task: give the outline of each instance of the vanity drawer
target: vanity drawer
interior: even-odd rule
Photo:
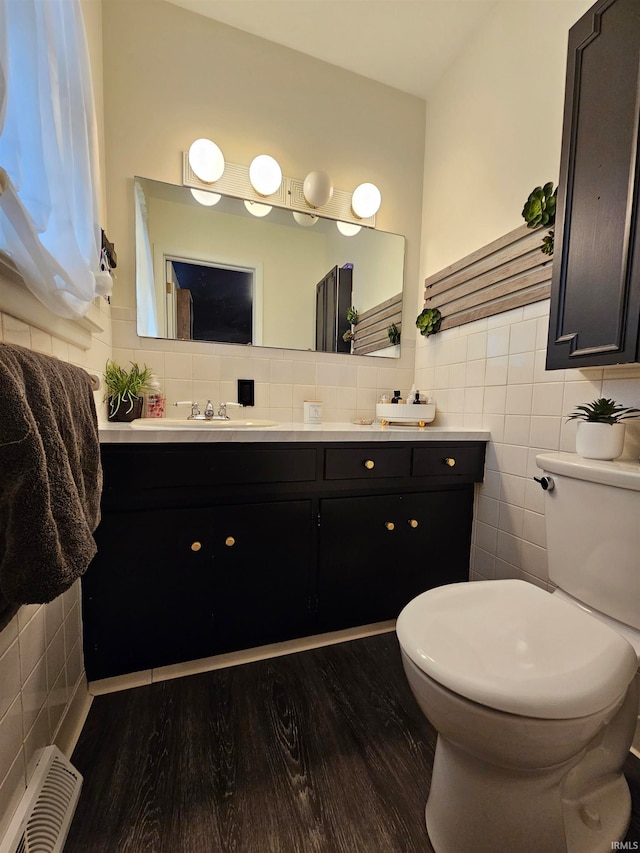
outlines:
[[[338,448],[325,449],[325,462],[324,471],[326,480],[362,480],[410,476],[410,448],[395,448],[363,446],[364,447]]]
[[[105,446],[102,451],[105,485],[121,491],[131,489],[136,491],[160,489],[203,488],[244,485],[313,482],[316,476],[316,450],[312,447],[276,447],[265,445],[259,446],[244,444],[233,447],[212,444],[192,446],[177,445],[161,448],[126,448]]]
[[[463,478],[467,482],[482,482],[484,469],[485,446],[484,441],[476,444],[467,443],[463,444],[439,444],[413,448],[412,476]]]

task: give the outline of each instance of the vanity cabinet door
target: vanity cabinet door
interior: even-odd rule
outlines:
[[[310,501],[292,501],[198,509],[159,510],[105,515],[96,533],[98,553],[83,579],[83,612],[85,628],[85,660],[89,680],[206,657],[217,653],[260,645],[309,633],[310,574],[312,517]]]
[[[403,606],[416,595],[435,586],[468,579],[473,499],[473,486],[409,494],[325,499],[320,502],[320,523],[318,595],[319,630],[326,631],[396,618]]]
[[[637,0],[600,0],[572,27],[569,36],[563,135],[555,235],[547,368],[576,368],[638,361],[640,314],[640,243],[638,209],[640,201],[638,115],[638,58],[640,51],[640,5]]]
[[[217,606],[215,613],[215,652],[218,653],[267,644],[312,633],[311,619],[313,542],[312,537],[314,517],[310,500],[301,500],[225,506],[210,511],[210,529],[208,533],[211,551]]]
[[[209,655],[214,627],[214,579],[207,550],[200,546],[206,526],[198,513],[181,510],[156,510],[131,513],[105,513],[95,535],[98,552],[82,580],[85,667],[89,681]]]

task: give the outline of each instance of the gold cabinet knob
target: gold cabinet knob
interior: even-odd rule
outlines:
[[[190,545],[192,552],[196,552],[200,550],[202,546],[200,542],[199,541],[195,541]]]
[[[375,466],[375,462],[372,460],[366,460],[364,463],[364,467],[369,470],[372,470]]]
[[[230,536],[228,536],[225,540],[225,545],[229,547],[230,547],[234,546],[235,542],[235,541],[234,537]]]
[[[393,531],[395,527],[395,525],[393,522],[387,521],[385,524],[386,529],[390,531]]]
[[[450,457],[446,457],[444,460],[444,464],[445,464],[449,467],[453,467],[457,464],[455,458]]]
[[[415,519],[409,519],[408,523],[411,528],[417,528],[419,524],[419,522]]]

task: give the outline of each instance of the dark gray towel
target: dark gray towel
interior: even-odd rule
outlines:
[[[92,534],[99,522],[102,475],[97,419],[90,377],[84,370],[54,358],[10,344],[0,344],[0,620],[20,604],[50,601],[66,590],[87,568],[97,549]]]

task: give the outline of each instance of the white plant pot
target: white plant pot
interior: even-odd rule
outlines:
[[[620,456],[623,452],[625,433],[625,424],[621,423],[610,424],[584,421],[579,421],[577,425],[576,442],[576,452],[583,458],[599,460],[612,460]]]

